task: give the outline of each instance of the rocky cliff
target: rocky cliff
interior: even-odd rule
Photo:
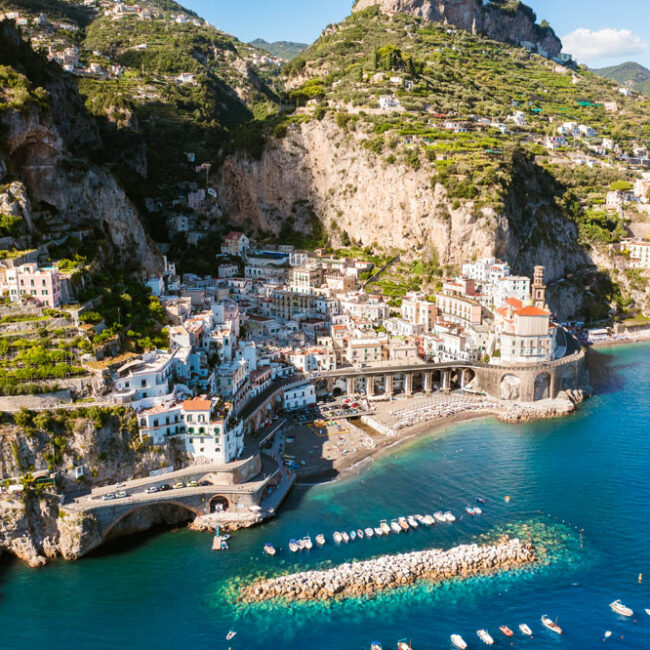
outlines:
[[[494,40],[518,43],[526,42],[536,44],[539,49],[555,57],[562,51],[562,43],[549,26],[542,27],[536,24],[536,16],[531,9],[519,2],[496,2],[484,5],[481,0],[358,0],[354,7],[355,13],[376,6],[383,12],[390,15],[401,13],[410,14],[430,21],[446,23],[476,34],[483,34]]]
[[[388,162],[363,146],[366,134],[345,132],[328,118],[291,126],[284,138],[270,140],[259,162],[241,154],[227,158],[221,170],[219,192],[224,211],[240,226],[277,234],[286,222],[297,232],[308,232],[315,218],[324,224],[336,243],[344,231],[354,240],[370,246],[398,251],[408,258],[436,259],[442,264],[460,265],[473,257],[498,256],[508,260],[518,272],[531,274],[535,264],[546,264],[549,281],[590,263],[588,256],[578,244],[576,226],[561,213],[554,200],[555,189],[546,175],[524,156],[514,155],[508,165],[510,176],[501,208],[450,199],[443,183],[431,183],[436,166],[423,159],[418,168],[398,162]]]

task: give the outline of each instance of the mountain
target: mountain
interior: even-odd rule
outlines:
[[[265,51],[275,57],[286,60],[290,60],[298,55],[308,47],[308,44],[283,41],[279,41],[271,43],[259,38],[250,42],[249,45]]]
[[[630,86],[650,98],[650,70],[639,64],[634,62],[627,62],[619,65],[598,69],[594,69],[594,72],[599,75],[613,80],[623,84],[630,82]]]
[[[554,57],[562,51],[562,44],[545,20],[540,26],[536,22],[537,18],[532,9],[518,0],[493,0],[485,5],[482,0],[356,0],[352,11],[359,12],[375,6],[387,15],[408,14],[429,21],[448,24],[475,34],[482,34],[494,40],[520,44],[525,43],[533,45],[541,52],[545,52]]]

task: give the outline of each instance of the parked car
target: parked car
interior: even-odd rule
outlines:
[[[145,491],[145,493],[150,494],[156,493],[159,491],[158,487],[154,486],[150,486],[152,487],[148,487]]]
[[[117,496],[113,493],[111,493],[104,495],[103,498],[104,501],[114,500],[116,497]]]
[[[115,488],[119,489],[120,488],[124,488],[126,487],[126,483],[122,482],[115,485]]]
[[[118,499],[120,499],[128,497],[128,493],[125,491],[120,491],[116,493],[115,497]]]
[[[163,484],[158,488],[160,492],[167,491],[172,489],[170,485],[168,484]]]
[[[180,489],[185,487],[185,484],[182,482],[177,482],[177,483],[173,485],[173,489]]]
[[[201,480],[203,481],[198,482],[198,486],[199,486],[203,487],[208,486],[212,484],[210,482],[206,480]]]
[[[189,481],[191,482],[187,483],[187,487],[197,487],[198,485],[197,481],[193,480],[195,481]]]

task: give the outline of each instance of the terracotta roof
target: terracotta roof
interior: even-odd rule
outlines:
[[[209,411],[212,405],[212,401],[207,399],[194,398],[189,400],[184,401],[182,405],[184,410],[189,411]]]
[[[516,313],[519,316],[548,316],[551,314],[547,311],[534,306],[528,306],[518,310]]]
[[[523,306],[523,302],[513,297],[508,297],[505,302],[516,309],[521,309]]]
[[[238,241],[243,235],[243,233],[236,231],[232,231],[230,232],[229,232],[225,239],[227,240],[231,240]]]

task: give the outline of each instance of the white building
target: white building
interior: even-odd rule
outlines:
[[[159,397],[169,394],[172,388],[173,380],[175,353],[169,354],[156,350],[149,353],[145,353],[142,357],[126,364],[117,371],[115,381],[115,391],[128,396],[131,401],[138,401],[143,399]]]
[[[645,269],[650,269],[650,241],[645,240],[638,238],[634,238],[630,239],[623,239],[620,245],[620,251],[629,252],[630,258],[630,265],[632,268]]]
[[[494,308],[497,309],[503,306],[508,298],[513,298],[517,299],[523,303],[529,299],[530,295],[530,278],[523,276],[509,276],[498,281],[495,287],[493,299]]]
[[[306,383],[295,387],[284,389],[283,396],[284,409],[287,411],[295,410],[307,407],[316,404],[316,399],[315,388],[311,383]]]

